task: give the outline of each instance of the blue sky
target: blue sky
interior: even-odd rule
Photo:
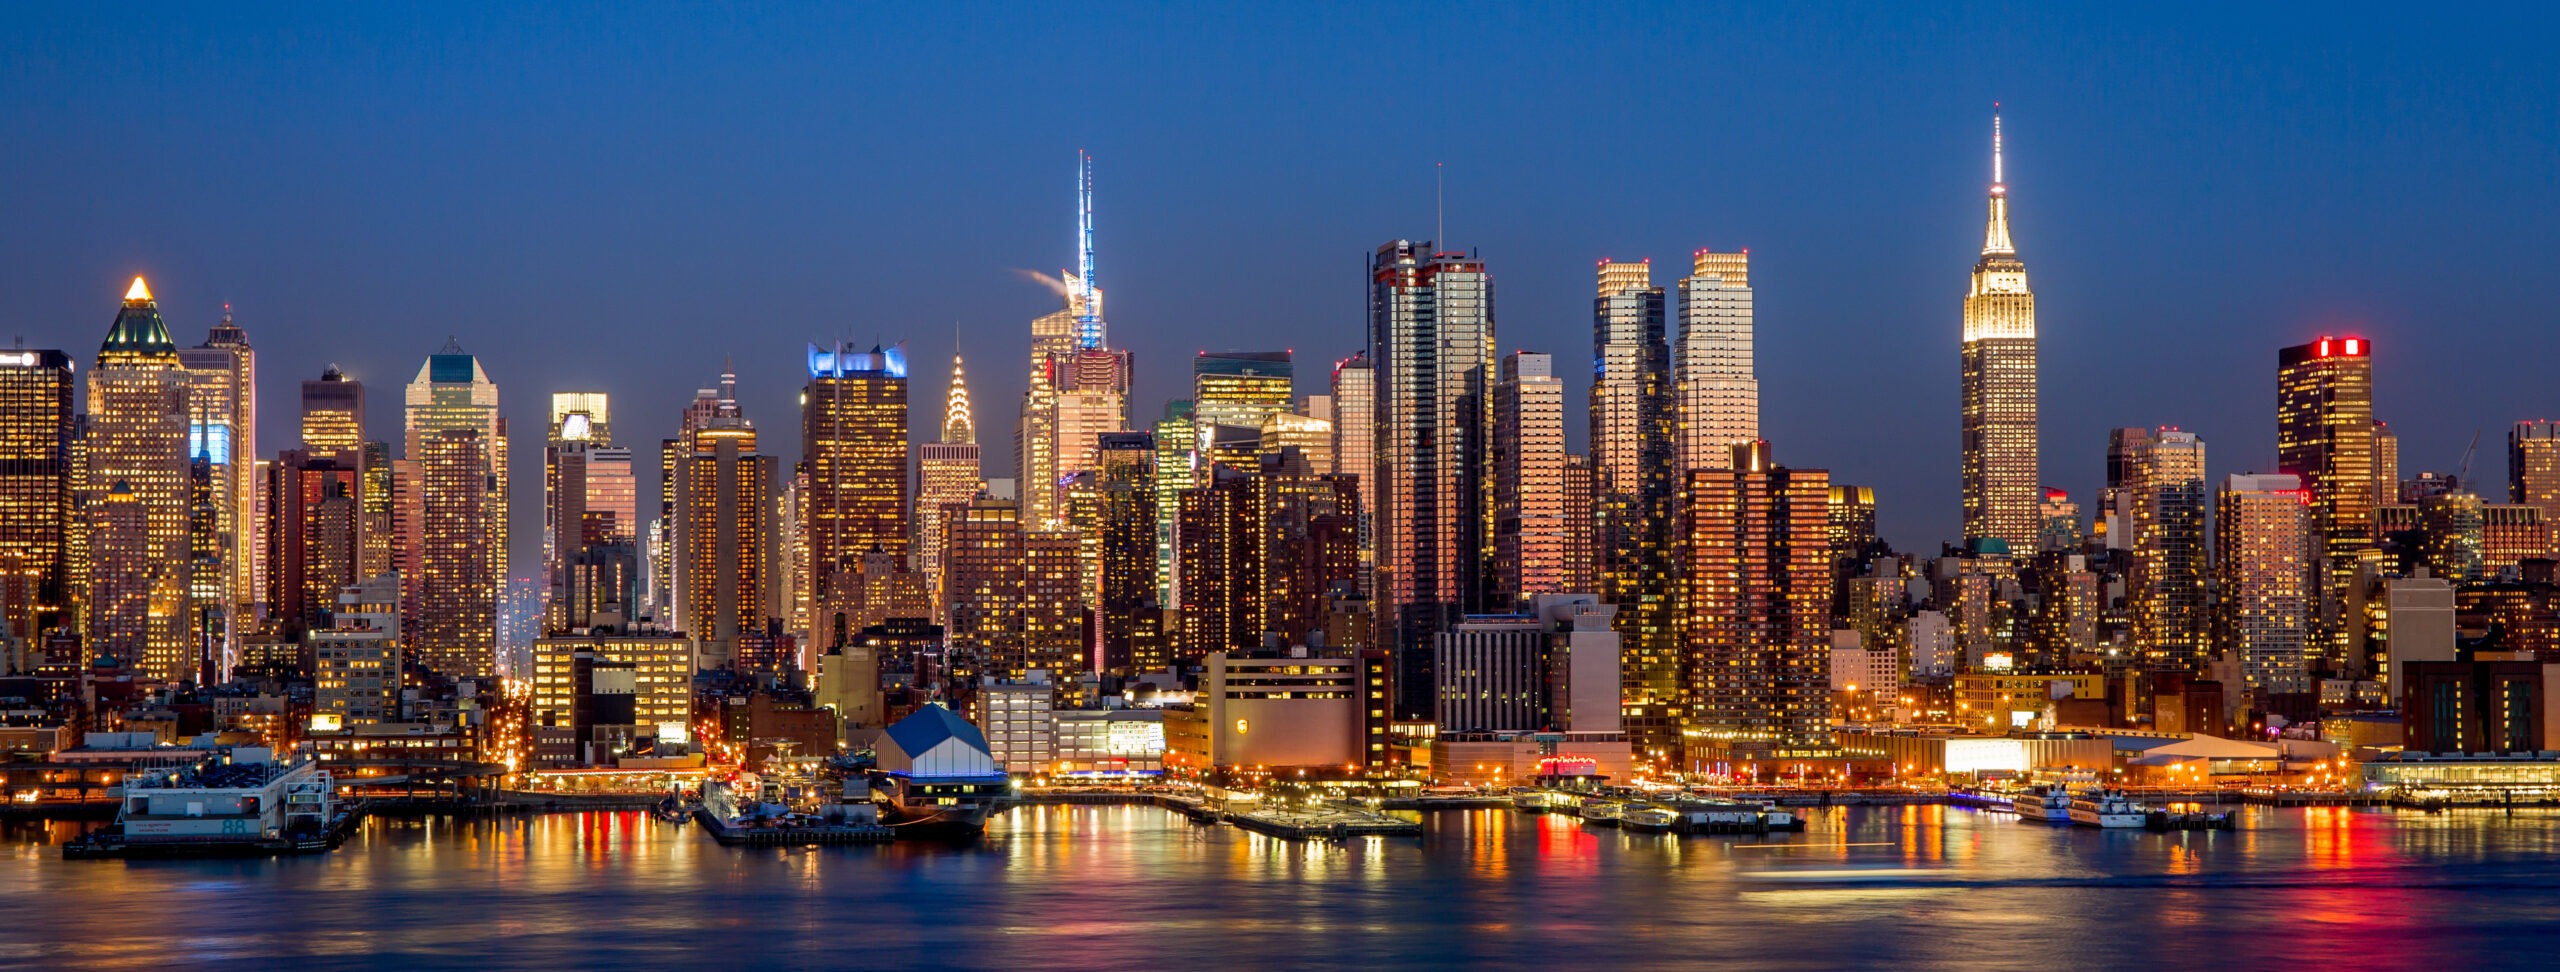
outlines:
[[[1495,273],[1501,347],[1587,355],[1592,260],[1653,256],[1666,284],[1698,246],[1753,250],[1764,424],[1780,460],[1879,487],[1888,540],[1926,551],[1956,531],[1956,337],[1960,298],[1980,240],[1991,103],[2005,103],[2016,236],[2040,300],[2046,479],[2085,497],[2099,482],[2107,427],[2171,423],[2202,433],[2217,475],[2272,467],[2275,349],[2329,332],[2376,341],[2379,412],[2401,430],[2404,469],[2451,469],[2475,429],[2487,430],[2474,474],[2498,482],[2505,426],[2560,413],[2560,301],[2547,285],[2560,243],[2560,25],[2537,7],[2253,7],[1717,5],[851,5],[782,10],[617,4],[507,12],[469,5],[139,6],[99,3],[0,7],[0,333],[89,358],[130,275],[147,272],[181,341],[193,344],[228,299],[262,353],[265,448],[290,444],[295,383],[335,361],[374,386],[374,434],[397,440],[397,389],[450,333],[485,360],[522,440],[537,440],[548,391],[596,387],[614,394],[618,436],[641,447],[672,431],[682,403],[734,355],[748,411],[783,455],[794,453],[802,342],[836,336],[910,342],[919,438],[935,429],[947,355],[966,352],[992,465],[1007,465],[1029,322],[1056,299],[1013,271],[1071,266],[1074,153],[1096,154],[1101,261],[1115,343],[1136,350],[1141,421],[1183,390],[1194,350],[1292,348],[1307,377],[1363,343],[1361,260],[1380,241],[1433,234],[1433,166],[1447,164],[1447,243],[1480,251]],[[518,470],[519,524],[537,523],[538,473]]]

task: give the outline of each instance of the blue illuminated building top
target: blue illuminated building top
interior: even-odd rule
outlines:
[[[870,352],[848,352],[840,341],[832,346],[821,346],[811,342],[807,349],[807,365],[810,378],[833,377],[884,377],[904,379],[907,375],[907,364],[903,343],[884,349],[876,344]]]

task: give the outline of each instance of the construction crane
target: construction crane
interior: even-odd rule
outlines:
[[[2483,430],[2476,428],[2474,435],[2462,456],[2452,486],[2456,489],[2464,488],[2469,482],[2468,471],[2476,452],[2476,447]]]

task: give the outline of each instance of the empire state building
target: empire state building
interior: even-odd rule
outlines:
[[[1963,535],[1968,542],[1983,539],[2002,540],[2013,554],[2025,556],[2036,550],[2039,531],[2040,474],[2038,444],[2037,351],[2034,300],[2023,263],[2018,259],[2008,225],[1999,118],[1994,114],[1993,167],[1985,241],[1963,305],[1962,370]]]

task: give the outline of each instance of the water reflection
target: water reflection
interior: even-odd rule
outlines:
[[[1021,808],[1003,816],[974,844],[735,850],[636,812],[472,819],[376,819],[333,855],[277,860],[64,862],[56,846],[87,826],[13,821],[0,826],[0,914],[44,918],[0,923],[0,965],[132,968],[231,963],[311,969],[399,964],[607,968],[695,965],[878,966],[1593,965],[1725,960],[1800,967],[2227,964],[2231,942],[2312,967],[2427,954],[2455,967],[2514,963],[2560,931],[2560,909],[2543,890],[2560,878],[2560,816],[2488,813],[2409,814],[2332,808],[2246,811],[2239,831],[2159,834],[2057,827],[1950,807],[1815,809],[1803,835],[1712,837],[1647,835],[1495,809],[1435,813],[1427,837],[1302,843],[1275,840],[1142,807]]]

